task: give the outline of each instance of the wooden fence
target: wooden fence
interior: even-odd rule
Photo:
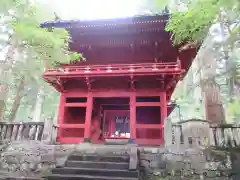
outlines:
[[[10,122],[12,123],[4,122],[0,122],[0,140],[30,140],[49,141],[55,141],[56,139],[57,130],[57,126],[55,126],[50,123],[46,121],[47,122]]]
[[[221,125],[206,123],[195,123],[189,122],[186,124],[173,124],[171,130],[171,144],[174,145],[183,145],[189,147],[209,147],[209,146],[221,148],[240,148],[240,125],[230,124],[225,124]]]
[[[227,124],[221,125],[211,124],[205,121],[187,121],[182,123],[172,124],[169,127],[165,126],[165,145],[175,145],[179,146],[183,145],[186,147],[202,147],[211,146],[223,148],[240,148],[240,125]],[[56,142],[57,137],[57,133],[58,127],[52,124],[52,120],[47,120],[44,122],[11,122],[13,123],[0,122],[0,140],[35,140],[51,142]]]

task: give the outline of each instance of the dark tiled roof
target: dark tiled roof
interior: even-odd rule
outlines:
[[[168,21],[169,17],[169,14],[164,14],[158,15],[154,14],[156,15],[145,15],[130,17],[121,18],[109,19],[88,20],[63,20],[51,21],[47,21],[39,25],[44,28],[49,28],[53,27],[58,28],[66,28],[78,26],[79,27],[90,26],[88,27],[95,26],[113,25],[128,24],[134,24],[145,23],[149,23],[152,21],[159,21],[164,22]]]

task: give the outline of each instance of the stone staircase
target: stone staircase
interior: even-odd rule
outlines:
[[[129,154],[115,155],[110,153],[102,154],[89,154],[74,152],[68,158],[65,163],[64,167],[57,167],[52,170],[52,174],[47,177],[48,180],[70,180],[68,179],[77,180],[137,180],[139,176],[138,166],[132,169],[130,163],[134,160],[131,160],[131,152],[129,156]]]

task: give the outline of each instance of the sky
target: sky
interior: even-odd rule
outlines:
[[[56,12],[62,19],[101,19],[114,18],[132,16],[136,15],[141,4],[140,5],[141,0],[37,0],[42,4]]]
[[[48,8],[53,11],[57,13],[61,18],[62,19],[68,20],[77,19],[86,19],[84,20],[91,19],[103,19],[123,17],[132,16],[136,15],[140,11],[138,11],[141,5],[142,0],[37,0],[40,4],[44,5],[45,8]],[[0,60],[6,59],[5,58],[5,54],[3,50],[5,49],[5,45],[4,48],[0,43]],[[1,35],[0,40],[3,38]]]

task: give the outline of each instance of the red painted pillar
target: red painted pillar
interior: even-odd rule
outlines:
[[[58,127],[59,125],[58,134],[58,138],[62,138],[63,134],[62,135],[63,128],[62,130],[62,125],[64,122],[64,112],[65,108],[66,98],[64,93],[63,92],[60,96],[60,100],[58,108]]]
[[[163,144],[164,142],[164,121],[166,120],[167,116],[167,102],[168,104],[166,96],[166,92],[161,92],[160,96],[161,108],[161,126],[162,124],[161,133],[161,138]]]
[[[136,93],[134,92],[132,92],[130,96],[130,124],[129,122],[130,128],[130,138],[134,140],[136,139]]]
[[[84,135],[84,140],[86,140],[90,138],[90,134],[91,122],[92,113],[93,103],[93,98],[91,93],[88,93],[87,99],[86,112],[85,120]]]

